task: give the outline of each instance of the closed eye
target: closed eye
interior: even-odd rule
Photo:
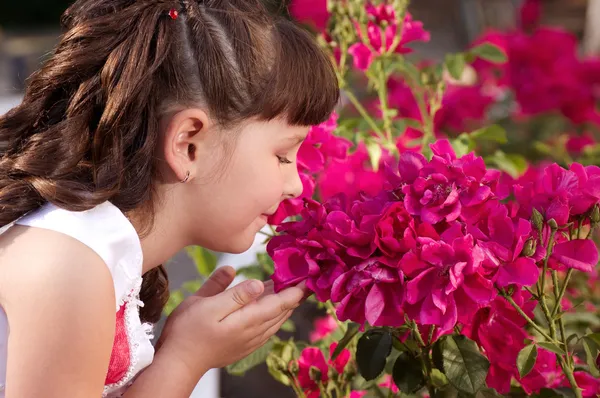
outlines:
[[[277,156],[277,159],[278,157],[280,163],[283,164],[289,164],[294,163],[288,159],[288,158],[280,156]]]

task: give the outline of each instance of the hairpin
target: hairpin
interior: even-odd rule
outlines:
[[[176,20],[178,17],[180,13],[184,13],[186,10],[186,5],[184,0],[179,0],[180,6],[181,6],[181,10],[179,12],[177,9],[173,8],[171,8],[168,14],[171,19]]]

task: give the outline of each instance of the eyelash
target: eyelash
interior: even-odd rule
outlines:
[[[281,164],[289,164],[294,163],[291,161],[285,157],[279,156],[277,156],[278,159]]]

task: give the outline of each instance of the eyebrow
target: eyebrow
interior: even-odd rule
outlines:
[[[287,138],[288,141],[292,142],[296,145],[304,141],[307,137],[307,135],[301,135],[297,134]]]

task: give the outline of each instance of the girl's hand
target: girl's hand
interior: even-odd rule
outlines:
[[[253,280],[245,281],[226,291],[235,276],[235,270],[229,266],[217,269],[199,290],[181,303],[169,318],[157,345],[157,349],[169,351],[167,353],[183,363],[199,379],[208,369],[226,366],[246,356],[261,346],[278,330],[304,298],[306,289],[302,286],[289,288],[276,294],[272,293],[271,284]]]

